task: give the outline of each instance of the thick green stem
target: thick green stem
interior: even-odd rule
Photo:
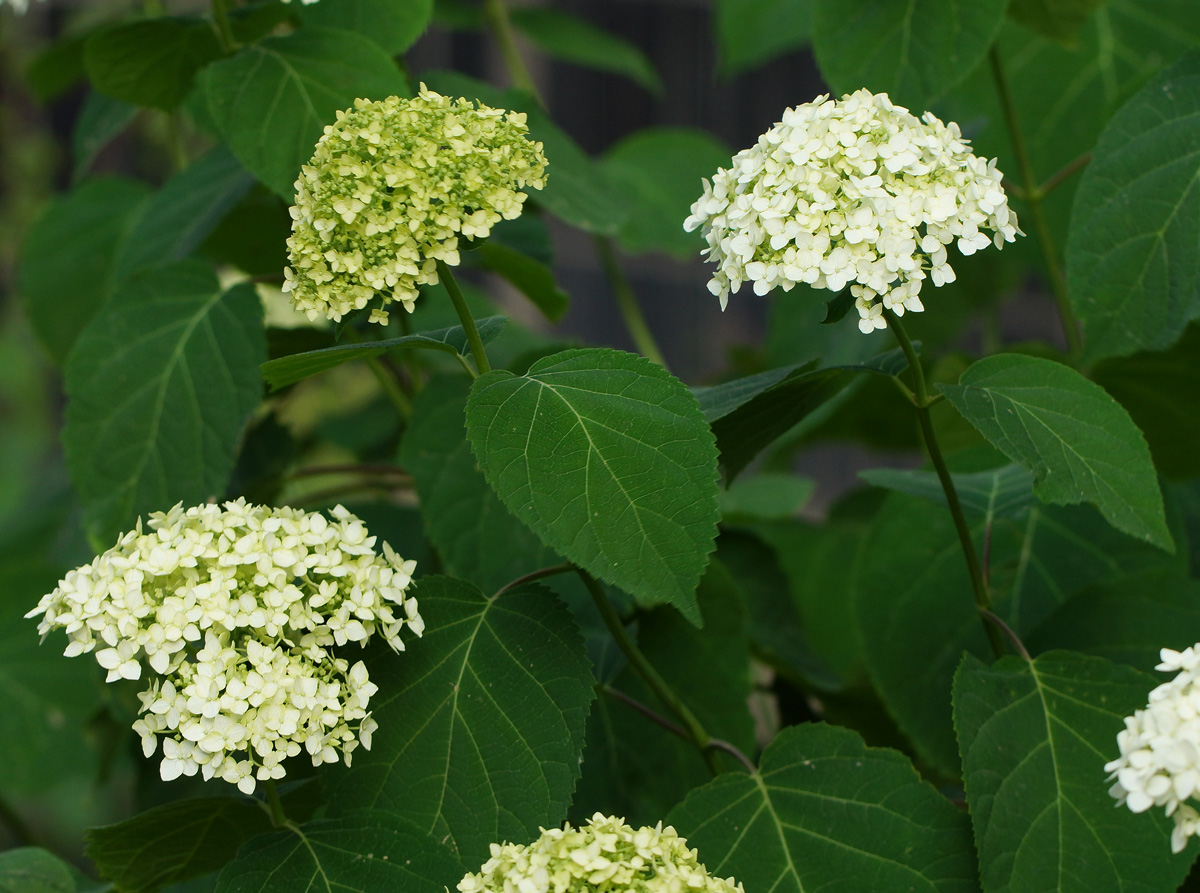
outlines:
[[[914,347],[898,317],[891,310],[884,308],[883,315],[906,357],[914,379],[916,399],[914,403],[926,448],[937,474],[947,501],[960,542],[971,581],[976,607],[981,613],[981,620],[994,653],[998,658],[1005,653],[1001,632],[986,618],[990,611],[990,596],[977,551],[949,470],[937,440],[930,413],[931,400],[921,364]]]
[[[285,813],[273,779],[267,779],[263,784],[266,800],[274,828],[284,828],[290,825]]]
[[[475,363],[479,374],[488,373],[491,368],[481,339],[462,292],[449,268],[444,262],[439,260],[437,264],[439,278],[449,294],[466,333]]]
[[[499,46],[504,63],[515,86],[532,94],[540,105],[544,107],[544,103],[520,52],[516,44],[513,28],[503,0],[485,0],[484,9],[491,31]]]
[[[571,572],[576,568],[568,563],[563,563],[534,571],[521,576],[510,581],[499,589],[493,597],[498,597],[506,592],[523,584],[548,577]]]
[[[993,77],[1004,114],[1022,180],[1026,201],[1034,222],[1034,229],[1050,276],[1051,286],[1057,305],[1071,356],[1078,356],[1081,346],[1078,323],[1068,296],[1064,274],[1058,259],[1057,250],[1046,220],[1042,204],[1045,192],[1036,179],[1024,141],[998,50],[993,46],[989,55]]]
[[[594,240],[599,257],[627,329],[638,350],[642,355],[663,367],[668,367],[644,317],[636,296],[619,264],[611,237],[607,236],[597,235]]]
[[[659,699],[680,721],[687,730],[691,739],[700,750],[705,762],[715,776],[721,772],[720,764],[711,747],[711,738],[696,717],[679,698],[633,642],[603,589],[593,577],[581,568],[575,569],[590,593],[605,623],[617,644],[633,668]]]
[[[239,44],[234,35],[228,16],[228,6],[229,0],[212,0],[212,12],[217,34],[223,50],[227,53],[232,53],[237,49]]]

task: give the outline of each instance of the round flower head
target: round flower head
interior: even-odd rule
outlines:
[[[637,893],[745,893],[740,882],[713,877],[697,859],[697,854],[670,826],[632,828],[621,819],[596,813],[584,827],[544,829],[538,839],[529,845],[491,844],[491,857],[477,874],[468,873],[457,886],[459,893],[588,893],[594,891]]]
[[[459,264],[458,237],[483,238],[496,222],[521,215],[525,187],[541,189],[546,182],[542,145],[527,138],[526,115],[442,96],[423,87],[415,99],[358,100],[326,129],[297,182],[285,291],[290,291],[295,307],[315,320],[320,315],[335,320],[379,297],[384,307],[395,300],[411,312],[420,285],[437,282],[437,260],[452,266]],[[386,323],[388,312],[376,307],[370,320]]]
[[[702,227],[708,246],[703,253],[718,266],[708,286],[725,307],[730,293],[749,280],[759,296],[780,285],[787,291],[800,282],[837,292],[849,285],[856,301],[863,333],[886,326],[883,307],[898,315],[924,310],[918,294],[926,277],[937,287],[955,279],[946,248],[955,240],[961,253],[969,255],[993,242],[999,248],[1019,232],[994,163],[972,155],[956,124],[945,125],[928,111],[920,120],[882,95],[862,89],[835,101],[825,96],[790,110],[750,148],[736,154],[729,169],[719,169],[683,224],[688,232]]]
[[[358,742],[368,747],[374,724],[365,707],[374,690],[364,665],[334,656],[332,649],[380,635],[393,650],[403,650],[402,628],[419,636],[425,628],[415,600],[406,594],[416,562],[402,560],[385,542],[380,556],[361,521],[340,506],[330,511],[334,519],[296,509],[255,506],[239,501],[152,514],[145,533],[140,525],[89,564],[72,571],[27,616],[41,616],[40,634],[63,628],[68,636],[67,657],[92,651],[109,679],[141,679],[145,663],[155,677],[141,696],[143,716],[134,724],[148,757],[156,750],[157,736],[164,736],[163,778],[203,771],[206,779],[216,775],[252,792],[255,780],[282,776],[281,760],[306,749],[316,765],[334,760],[339,750],[347,761]]]
[[[1125,729],[1116,736],[1121,756],[1104,767],[1115,781],[1109,793],[1137,814],[1159,805],[1176,821],[1171,840],[1173,853],[1182,852],[1189,837],[1200,832],[1200,812],[1188,801],[1200,793],[1200,643],[1181,652],[1163,648],[1158,671],[1178,671],[1175,677],[1152,691],[1146,708],[1125,719]]]

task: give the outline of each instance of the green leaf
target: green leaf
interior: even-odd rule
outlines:
[[[988,471],[951,474],[960,503],[965,513],[990,518],[1015,516],[1023,513],[1034,502],[1032,473],[1020,465],[1012,464]],[[861,479],[872,485],[932,500],[946,506],[945,492],[936,473],[929,471],[893,469],[870,469],[857,473]]]
[[[364,810],[340,817],[316,821],[251,840],[239,852],[237,857],[223,868],[217,880],[216,893],[276,893],[284,890],[296,893],[339,890],[348,893],[377,893],[388,889],[405,893],[441,893],[457,884],[467,872],[456,856],[397,815],[376,810]]]
[[[1007,14],[1014,20],[1046,36],[1069,45],[1074,45],[1079,30],[1093,13],[1101,6],[1103,0],[1011,0]]]
[[[699,630],[670,608],[662,607],[640,614],[635,626],[640,649],[685,704],[689,706],[710,735],[729,741],[751,755],[755,748],[754,725],[747,703],[753,691],[749,646],[745,631],[747,619],[743,596],[734,578],[719,562],[713,561],[696,591],[705,626]],[[574,819],[583,821],[597,811],[623,816],[634,826],[657,823],[687,792],[712,776],[695,745],[663,729],[609,691],[600,694],[589,718],[582,773],[573,804]],[[611,683],[611,688],[662,714],[666,709],[633,669],[626,666]],[[720,757],[729,769],[741,767],[732,757]]]
[[[223,492],[234,462],[236,445],[248,415],[258,406],[261,389],[258,367],[265,354],[261,305],[251,284],[242,284],[223,293],[212,271],[198,262],[186,261],[146,271],[131,278],[81,334],[65,368],[65,385],[69,397],[63,439],[69,470],[82,503],[89,530],[98,543],[111,542],[144,512],[167,509],[178,500],[193,505]]]
[[[428,535],[449,573],[471,582],[489,594],[522,575],[562,561],[537,536],[509,513],[479,471],[466,439],[465,411],[470,385],[466,378],[445,376],[432,378],[414,402],[413,413],[399,459],[414,478]]]
[[[1059,648],[1091,654],[1149,672],[1160,662],[1160,649],[1167,647],[1180,651],[1200,640],[1200,584],[1175,570],[1154,570],[1109,581],[1100,581],[1076,594],[1045,620],[1025,641],[1032,652]]]
[[[569,307],[569,295],[558,286],[551,268],[546,264],[514,248],[489,240],[479,247],[478,254],[484,267],[500,275],[529,298],[550,322],[559,322]]]
[[[704,244],[696,234],[684,232],[682,223],[703,190],[702,178],[711,178],[720,166],[728,167],[732,153],[726,145],[703,131],[681,128],[660,127],[640,130],[618,142],[605,155],[601,166],[618,192],[632,210],[618,231],[618,241],[630,253],[661,251],[683,259],[697,257]]]
[[[47,850],[34,847],[21,847],[0,854],[0,890],[4,893],[74,893],[76,886],[69,866]]]
[[[666,817],[699,853],[700,859],[714,876],[734,876],[746,889],[790,893],[824,889],[852,891],[937,891],[943,893],[979,890],[967,817],[919,776],[904,756],[890,749],[868,748],[857,734],[847,729],[813,723],[785,728],[764,751],[758,776],[728,772],[693,792]]]
[[[1145,706],[1148,693],[1159,682],[1154,677],[1092,657],[1054,651],[1029,662],[1010,656],[990,667],[971,657],[965,658],[954,679],[954,715],[962,749],[966,790],[975,830],[985,892],[1040,890],[1084,893],[1099,890],[1146,891],[1173,890],[1185,879],[1192,859],[1170,857],[1170,821],[1156,809],[1140,816],[1114,804],[1101,774],[1104,763],[1118,755],[1116,738],[1126,716]]]
[[[90,34],[85,33],[65,37],[43,49],[36,55],[24,71],[24,79],[29,88],[40,103],[45,104],[61,95],[86,77],[83,57],[85,43]]]
[[[1067,366],[1045,359],[1004,353],[980,360],[963,372],[958,385],[937,385],[953,406],[997,448],[1034,472],[1034,495],[1046,502],[1060,504],[1091,502],[1118,529],[1172,552],[1174,548],[1147,443],[1125,410],[1102,389]]]
[[[164,887],[217,870],[233,859],[241,845],[252,838],[272,831],[272,823],[264,804],[247,799],[227,797],[211,797],[173,802],[145,811],[121,823],[90,829],[87,833],[87,855],[96,865],[101,875],[122,890],[152,893]]]
[[[1067,290],[1085,331],[1084,361],[1170,346],[1188,323],[1200,313],[1200,52],[1192,52],[1144,88],[1116,113],[1101,135],[1076,194],[1066,251]]]
[[[140,214],[149,191],[141,182],[108,177],[87,182],[55,200],[31,226],[23,248],[19,282],[33,330],[56,364],[64,362],[77,337],[110,294],[115,283],[117,250]],[[71,246],[65,263],[63,246]]]
[[[314,25],[347,29],[367,36],[390,55],[399,55],[408,50],[424,32],[432,16],[434,0],[321,0],[320,3],[302,6],[299,13],[305,21]]]
[[[894,102],[910,106],[918,115],[973,70],[986,54],[1003,22],[1008,0],[910,0],[901,4],[890,0],[815,0],[813,11],[813,43],[820,70],[836,96],[865,86],[876,93],[887,92]]]
[[[608,349],[567,350],[536,362],[524,377],[496,370],[475,380],[467,408],[467,433],[484,475],[508,508],[555,550],[594,575],[641,598],[672,603],[693,621],[698,620],[694,592],[713,546],[717,520],[717,455],[711,434],[695,400],[684,385],[659,366],[638,356]]]
[[[818,369],[815,361],[772,370],[710,387],[696,388],[694,392],[714,433],[727,478],[732,479],[766,446],[842,390],[851,378],[840,369]]]
[[[724,77],[731,77],[744,71],[758,67],[785,52],[801,48],[809,42],[811,29],[813,0],[717,0],[715,8],[715,25],[721,72]]]
[[[1156,469],[1166,477],[1185,479],[1200,476],[1200,453],[1193,446],[1200,442],[1200,414],[1195,413],[1192,395],[1200,391],[1200,325],[1188,327],[1181,339],[1167,351],[1148,351],[1131,356],[1103,361],[1093,369],[1090,377],[1126,408],[1134,422],[1145,435]]]
[[[72,155],[73,159],[72,180],[77,183],[83,179],[101,151],[130,126],[140,111],[138,107],[93,91],[88,94],[79,113],[72,135]]]
[[[614,235],[628,215],[603,168],[583,151],[576,142],[553,122],[532,96],[518,89],[502,90],[455,72],[435,71],[422,75],[428,86],[444,95],[474,99],[496,108],[504,108],[526,113],[530,138],[541,142],[549,164],[546,187],[530,193],[536,203],[571,225],[589,232]]]
[[[825,302],[826,308],[826,315],[821,321],[821,325],[831,325],[840,322],[854,305],[854,295],[847,289],[835,295],[832,300]]]
[[[305,27],[289,35],[268,38],[208,67],[199,78],[213,118],[238,159],[265,184],[290,203],[294,196],[294,183],[303,164],[309,161],[325,125],[332,122],[337,111],[351,107],[356,98],[379,100],[392,95],[409,95],[405,80],[390,56],[369,38],[351,31],[328,28]]]
[[[810,478],[788,474],[764,472],[749,478],[739,478],[720,494],[719,501],[723,523],[736,523],[752,520],[778,520],[795,516],[813,494],[817,482]]]
[[[363,344],[344,344],[288,356],[262,363],[262,377],[276,390],[338,366],[349,361],[380,356],[394,349],[425,349],[466,356],[470,353],[465,330],[461,325]],[[500,315],[475,321],[481,339],[486,345],[502,333],[508,320]]]
[[[951,680],[964,650],[983,659],[992,655],[974,601],[961,547],[948,511],[931,501],[894,494],[888,497],[863,545],[854,585],[854,607],[869,675],[894,718],[920,754],[947,777],[955,777],[960,770],[950,713]],[[1035,505],[1019,516],[992,520],[990,550],[991,608],[1022,637],[1036,627],[1060,605],[1092,583],[1154,568],[1179,568],[1183,561],[1117,532],[1089,507],[1058,508]],[[988,519],[980,516],[968,522],[977,552],[981,554]]]
[[[343,811],[365,807],[387,809],[405,816],[436,839],[448,842],[469,865],[485,860],[490,842],[533,839],[539,827],[557,824],[563,817],[577,778],[586,717],[592,697],[592,677],[582,641],[568,611],[545,588],[529,583],[489,599],[468,583],[446,577],[424,577],[415,590],[428,625],[422,638],[401,655],[389,655],[371,668],[380,691],[372,700],[372,714],[379,724],[371,751],[356,753],[353,768],[334,792],[334,808]]]
[[[197,72],[222,55],[220,44],[210,23],[200,18],[162,16],[157,18],[120,24],[98,31],[87,40],[84,51],[84,61],[88,76],[96,90],[113,98],[136,105],[170,111],[176,108],[191,91]]]
[[[254,184],[254,180],[225,146],[217,146],[174,175],[151,199],[118,250],[115,274],[119,281],[140,269],[183,259],[191,255]]]
[[[652,63],[642,51],[631,43],[570,13],[546,7],[525,7],[514,9],[511,13],[512,23],[528,38],[551,57],[586,67],[607,71],[626,76],[655,94],[663,94],[663,85]]]

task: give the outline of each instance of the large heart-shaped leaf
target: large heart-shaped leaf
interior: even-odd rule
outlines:
[[[965,783],[978,849],[985,893],[1037,890],[1084,893],[1100,890],[1147,893],[1176,889],[1188,874],[1191,858],[1170,858],[1170,822],[1159,809],[1137,816],[1124,807],[1115,808],[1103,776],[1103,764],[1119,754],[1115,738],[1122,729],[1124,717],[1145,706],[1148,693],[1159,681],[1152,676],[1098,658],[1053,651],[1030,662],[1010,656],[990,666],[966,656],[954,679],[954,714],[962,751]],[[1194,856],[1199,847],[1193,841],[1189,851]]]
[[[583,19],[564,11],[547,7],[520,7],[512,11],[511,18],[514,25],[551,57],[583,66],[620,74],[630,78],[653,93],[661,94],[663,90],[662,82],[650,59],[635,45]]]
[[[1146,441],[1123,407],[1098,386],[1067,366],[1045,359],[1003,353],[980,360],[963,372],[958,385],[937,386],[955,408],[993,444],[1011,459],[1034,471],[1034,493],[1045,502],[1060,504],[1091,502],[1119,530],[1173,552],[1155,471]]]
[[[1034,502],[1032,473],[1016,463],[988,471],[951,473],[951,477],[961,506],[966,513],[987,518],[1015,516],[1024,512]],[[893,469],[866,469],[857,475],[871,485],[933,500],[946,506],[946,496],[936,472],[919,470]]]
[[[429,24],[433,11],[433,0],[325,0],[319,3],[303,5],[299,10],[304,21],[317,25],[350,30],[365,35],[391,55],[403,54],[421,35]]]
[[[467,408],[467,434],[485,477],[512,513],[534,530],[549,546],[598,577],[646,600],[671,602],[695,622],[699,620],[694,591],[713,546],[718,518],[716,452],[713,437],[695,399],[684,385],[659,366],[635,355],[607,349],[568,350],[537,361],[523,377],[496,370],[475,381]]]
[[[422,639],[397,656],[388,654],[372,668],[372,678],[381,689],[372,702],[372,714],[379,724],[371,752],[356,752],[353,766],[334,793],[334,809],[345,812],[367,807],[394,811],[453,848],[470,864],[486,859],[490,842],[532,839],[540,826],[556,825],[565,815],[579,771],[586,716],[592,697],[592,675],[582,640],[566,608],[541,586],[527,584],[490,599],[466,582],[446,577],[425,577],[415,593],[428,624]]]
[[[176,108],[191,90],[197,71],[221,56],[221,47],[210,23],[200,18],[164,16],[119,24],[97,31],[85,43],[84,60],[89,78],[97,90],[113,98],[137,105],[169,110]]]
[[[332,122],[337,111],[351,107],[356,98],[376,100],[409,93],[405,79],[387,52],[369,38],[355,32],[330,28],[306,27],[284,36],[272,37],[242,48],[236,55],[207,67],[199,79],[213,118],[231,148],[246,168],[287,201],[293,200],[300,167],[310,159],[324,126]]]
[[[721,72],[728,77],[757,66],[784,52],[800,48],[810,40],[813,0],[715,0],[715,34],[719,51]]]
[[[76,886],[70,867],[48,851],[37,847],[21,847],[0,854],[0,889],[7,893],[74,893]]]
[[[1006,0],[815,0],[813,11],[813,44],[822,73],[836,94],[848,93],[864,86],[877,93],[886,91],[895,102],[911,106],[918,115],[973,70],[985,55],[1005,18]]]
[[[1167,347],[1179,337],[1187,323],[1200,313],[1200,52],[1192,52],[1141,90],[1121,108],[1104,129],[1077,192],[1066,251],[1068,290],[1085,330],[1085,360]]]
[[[800,893],[810,890],[835,889],[849,893],[897,890],[954,893],[979,890],[967,817],[919,776],[909,761],[895,750],[868,747],[855,731],[822,724],[804,724],[783,730],[763,753],[759,774],[728,773],[694,791],[666,817],[695,848],[711,874],[734,877],[748,890]]]
[[[167,509],[175,502],[199,503],[222,493],[234,464],[236,444],[248,416],[259,403],[261,388],[258,367],[265,354],[261,305],[252,286],[245,283],[223,292],[210,268],[198,262],[186,261],[142,272],[128,280],[80,336],[68,360],[65,377],[68,401],[63,439],[69,470],[83,505],[90,532],[98,543],[109,543],[144,512]]]

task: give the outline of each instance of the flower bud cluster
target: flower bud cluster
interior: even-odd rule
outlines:
[[[27,616],[40,616],[39,633],[62,628],[68,636],[67,657],[91,652],[108,673],[107,681],[141,678],[144,662],[156,676],[141,697],[143,715],[135,724],[147,756],[155,752],[158,736],[163,738],[162,776],[166,779],[201,771],[205,778],[220,777],[251,793],[257,780],[282,777],[282,760],[306,750],[316,766],[336,759],[339,751],[348,762],[357,742],[368,748],[374,724],[365,708],[374,689],[364,665],[335,657],[331,649],[381,636],[393,650],[403,650],[402,628],[420,636],[424,627],[415,599],[405,596],[416,562],[403,560],[385,543],[380,556],[361,521],[340,506],[331,511],[332,521],[320,513],[252,505],[239,501],[152,514],[145,533],[141,524],[89,564],[72,571]]]
[[[742,885],[731,879],[714,878],[698,860],[696,852],[668,826],[633,828],[620,819],[596,813],[584,827],[543,829],[541,836],[530,845],[491,844],[491,857],[477,874],[468,873],[456,887],[462,893],[583,893],[594,890],[633,891],[647,893],[743,893]]]
[[[297,182],[285,290],[290,292],[295,307],[313,320],[322,315],[335,320],[380,296],[383,306],[395,301],[411,312],[420,285],[437,282],[437,260],[451,266],[459,264],[458,239],[487,237],[495,223],[521,215],[526,187],[541,189],[546,180],[542,145],[527,138],[526,115],[442,96],[423,87],[415,99],[356,100],[353,108],[338,113],[337,121],[327,127]],[[370,317],[373,322],[387,322],[387,311],[376,308]]]
[[[1146,708],[1125,719],[1125,729],[1116,736],[1121,756],[1104,767],[1115,781],[1110,790],[1111,795],[1137,814],[1159,805],[1175,822],[1171,842],[1173,853],[1182,852],[1190,836],[1200,833],[1200,812],[1187,801],[1200,792],[1200,643],[1181,652],[1162,648],[1158,671],[1177,672],[1175,677],[1151,691]]]
[[[708,286],[726,307],[729,294],[748,280],[760,296],[781,285],[786,292],[799,283],[837,292],[848,286],[855,298],[863,333],[885,327],[884,307],[898,315],[924,310],[918,294],[927,277],[937,287],[956,279],[948,260],[948,246],[955,241],[961,254],[969,255],[993,242],[999,248],[1019,232],[994,164],[972,154],[956,123],[946,125],[928,111],[921,120],[881,95],[863,89],[835,101],[825,96],[791,109],[750,148],[736,154],[729,169],[719,169],[683,224],[688,232],[702,227],[708,246],[703,253],[718,266]]]

